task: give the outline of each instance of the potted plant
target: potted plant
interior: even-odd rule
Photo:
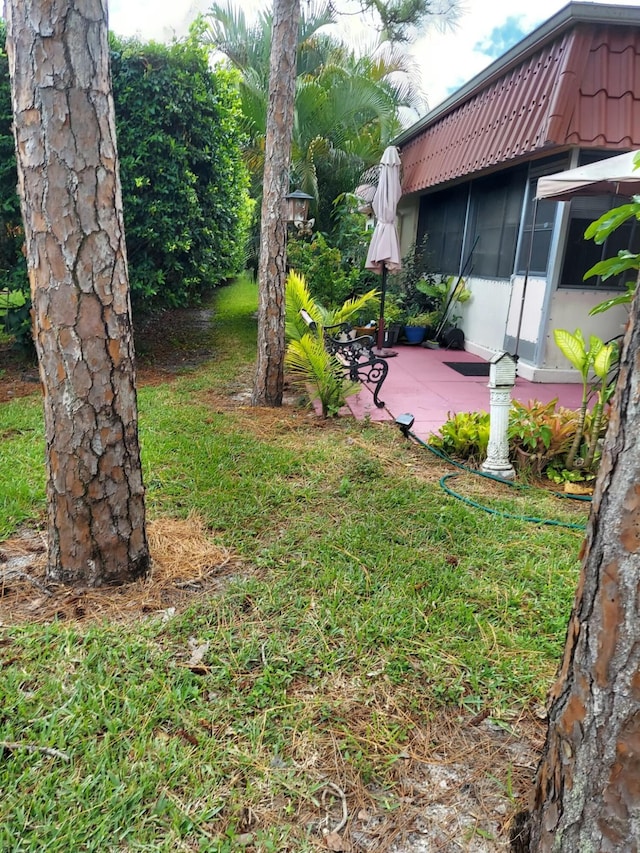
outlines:
[[[433,325],[437,318],[437,312],[424,312],[410,315],[406,318],[404,328],[404,334],[409,344],[420,344],[425,338],[428,332],[432,331]]]
[[[393,297],[385,303],[384,318],[384,346],[393,346],[397,343],[403,324],[406,314]]]

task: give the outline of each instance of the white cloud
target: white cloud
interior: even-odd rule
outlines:
[[[461,0],[464,10],[458,29],[443,34],[434,32],[419,39],[413,46],[411,51],[420,69],[423,93],[432,108],[490,64],[495,58],[477,47],[489,39],[494,29],[502,27],[508,19],[516,18],[525,35],[568,4],[563,0],[489,0]],[[211,6],[211,0],[109,0],[109,21],[111,30],[122,36],[138,35],[144,40],[168,40],[185,35],[193,18]],[[339,34],[353,33],[353,39],[360,44],[372,41],[374,34],[371,29],[354,26],[354,18],[341,18]],[[270,0],[234,0],[249,16],[258,9],[268,7]],[[616,5],[637,5],[636,0],[608,0]],[[353,0],[339,0],[340,5],[353,7]]]
[[[431,109],[487,67],[497,57],[478,50],[478,46],[488,39],[495,28],[500,27],[510,18],[518,18],[523,34],[528,34],[568,4],[562,0],[506,0],[463,0],[467,9],[456,31],[445,35],[431,34],[422,38],[412,48],[422,72],[422,88]],[[615,5],[637,5],[636,0],[612,0]]]

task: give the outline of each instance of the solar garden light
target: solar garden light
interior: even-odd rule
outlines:
[[[410,413],[406,413],[399,416],[395,419],[395,423],[399,428],[405,438],[408,438],[411,429],[415,421],[415,417]]]
[[[512,390],[515,384],[517,358],[505,352],[495,354],[490,361],[490,372],[488,386],[490,390],[490,431],[487,458],[481,466],[482,470],[506,480],[515,480],[515,470],[509,460],[509,451],[507,434]]]

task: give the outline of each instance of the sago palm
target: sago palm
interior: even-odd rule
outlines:
[[[342,365],[327,350],[324,344],[324,328],[336,323],[345,322],[378,299],[378,291],[372,290],[360,297],[348,300],[338,309],[331,311],[318,304],[311,295],[304,277],[292,271],[287,277],[286,292],[286,333],[288,341],[285,362],[293,382],[309,391],[312,400],[319,399],[324,417],[335,415],[345,403],[346,397],[358,390],[359,385],[345,378]],[[303,308],[316,325],[312,329],[303,321],[300,312]]]

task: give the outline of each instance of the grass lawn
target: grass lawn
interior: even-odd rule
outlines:
[[[173,612],[160,602],[139,619],[106,610],[90,619],[84,604],[75,617],[41,618],[36,599],[32,619],[12,619],[20,595],[35,595],[29,586],[5,584],[0,613],[0,851],[142,851],[483,850],[505,849],[508,819],[525,797],[543,730],[539,717],[560,656],[578,572],[581,530],[527,523],[513,514],[583,524],[585,511],[542,493],[515,492],[465,473],[455,483],[455,490],[498,511],[488,514],[446,493],[438,482],[452,468],[391,426],[343,419],[323,423],[296,399],[277,411],[252,408],[248,401],[255,348],[256,287],[243,280],[217,293],[211,341],[214,356],[202,366],[139,388],[140,425],[149,518],[198,525],[212,545],[232,555],[234,568],[210,594],[183,598]],[[0,541],[24,527],[41,527],[45,505],[41,404],[38,395],[0,404]]]

